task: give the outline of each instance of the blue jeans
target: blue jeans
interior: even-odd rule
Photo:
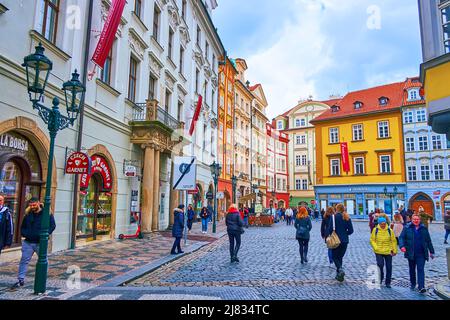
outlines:
[[[171,253],[176,253],[176,252],[180,253],[182,251],[181,246],[181,237],[176,237],[172,248]]]
[[[248,227],[248,217],[244,217],[243,222],[244,220],[244,225],[247,229]]]
[[[333,258],[332,251],[333,253],[332,249],[328,249],[328,257],[330,264],[333,263]]]
[[[204,219],[203,217],[202,220],[202,231],[207,232],[208,224],[208,218]]]
[[[418,288],[419,290],[425,288],[425,274],[424,270],[425,264],[425,257],[423,256],[415,256],[413,261],[408,259],[409,265],[410,281],[411,287],[415,288],[415,287],[418,281]],[[417,282],[416,279],[416,267],[417,269]]]
[[[19,265],[18,280],[20,281],[24,281],[27,271],[29,263],[34,253],[39,254],[39,243],[30,243],[26,241],[23,241],[22,246],[22,256]]]
[[[445,237],[445,241],[449,240],[448,239],[449,234],[450,236],[450,230],[446,230]]]

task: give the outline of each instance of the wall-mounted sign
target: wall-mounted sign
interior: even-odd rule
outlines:
[[[8,148],[17,150],[22,151],[28,151],[28,146],[29,148],[28,142],[27,140],[16,137],[9,134],[3,134],[1,135],[0,136],[0,147]]]
[[[92,176],[97,173],[101,176],[103,184],[102,188],[104,192],[111,191],[112,187],[112,181],[111,170],[107,161],[102,157],[98,155],[91,156],[92,165],[91,170],[91,174],[84,174],[81,176],[80,187],[82,189],[87,189],[89,185],[89,182]]]
[[[136,177],[137,175],[137,168],[135,166],[131,165],[126,165],[124,168],[124,175],[128,177]]]
[[[210,200],[214,199],[214,195],[213,192],[207,192],[206,195],[206,199]]]
[[[91,169],[92,165],[90,157],[84,153],[80,152],[73,152],[68,158],[66,162],[66,166],[65,173],[68,174],[85,174],[89,175],[91,173]]]

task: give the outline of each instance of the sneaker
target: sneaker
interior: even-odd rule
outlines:
[[[428,291],[424,288],[423,288],[419,290],[419,293],[423,294],[427,292]]]
[[[171,255],[175,255],[178,254],[174,251],[171,251],[170,253]]]
[[[17,289],[24,286],[24,282],[23,280],[19,280],[19,281],[15,283],[15,284],[10,287],[10,289]]]
[[[235,256],[234,259],[235,262],[239,263],[239,260],[237,256]]]
[[[177,252],[177,254],[183,254],[184,252],[185,251],[181,251]]]
[[[336,278],[339,282],[343,282],[344,280],[345,272],[341,270],[337,275]]]
[[[444,241],[444,244],[448,244],[448,242],[446,241]]]

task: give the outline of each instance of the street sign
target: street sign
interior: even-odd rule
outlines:
[[[214,196],[213,192],[207,192],[206,197],[206,199],[211,200],[215,199],[214,198]]]
[[[173,178],[174,183],[173,190],[197,190],[196,181],[196,157],[175,157],[174,160],[174,180]]]

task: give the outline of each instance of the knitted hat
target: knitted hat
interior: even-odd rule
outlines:
[[[379,217],[378,219],[378,223],[381,224],[382,223],[386,223],[387,222],[386,218],[383,217]]]
[[[183,210],[185,207],[185,205],[181,204],[178,206],[178,210],[179,209]]]

